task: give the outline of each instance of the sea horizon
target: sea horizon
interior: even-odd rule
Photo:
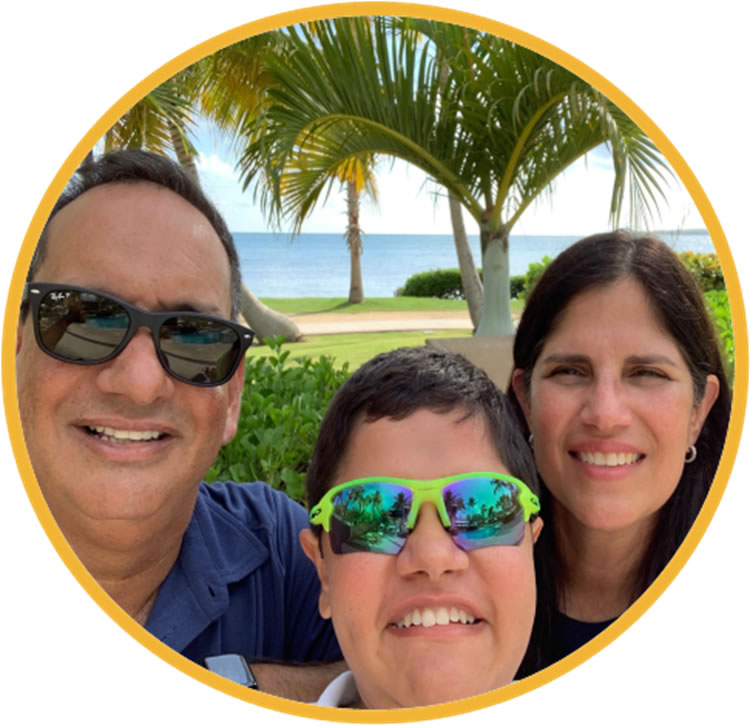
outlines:
[[[347,297],[349,292],[350,257],[343,233],[303,233],[296,236],[272,232],[234,233],[243,281],[257,296],[262,298]],[[392,297],[412,274],[435,269],[456,268],[458,263],[452,234],[364,234],[363,239],[362,270],[365,297]],[[541,261],[544,256],[554,257],[581,237],[574,235],[510,235],[510,261],[511,275],[526,273],[530,263]],[[714,248],[707,230],[693,229],[689,230],[652,232],[677,251],[713,252]],[[478,235],[468,235],[476,266],[481,266]]]

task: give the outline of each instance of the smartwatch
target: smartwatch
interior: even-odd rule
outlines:
[[[237,654],[223,654],[204,658],[204,664],[207,669],[239,684],[255,690],[259,689],[257,681],[244,656]]]

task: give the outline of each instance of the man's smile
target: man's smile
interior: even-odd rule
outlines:
[[[100,438],[107,441],[119,443],[137,442],[141,442],[161,439],[169,434],[156,430],[129,430],[117,429],[106,426],[84,426],[89,434]]]

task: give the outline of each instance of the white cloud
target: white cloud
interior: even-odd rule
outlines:
[[[238,176],[235,171],[233,165],[223,160],[215,152],[208,156],[202,152],[199,152],[197,167],[201,174],[212,174],[217,175],[223,178],[230,179],[238,181]]]

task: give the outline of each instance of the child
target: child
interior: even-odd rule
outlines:
[[[535,611],[533,544],[542,529],[537,496],[528,487],[537,488],[533,458],[506,398],[484,373],[461,356],[425,348],[403,348],[377,356],[359,369],[338,391],[324,417],[306,481],[313,529],[300,533],[302,546],[317,568],[322,587],[319,604],[322,617],[331,618],[350,671],[334,679],[317,704],[342,707],[390,708],[431,705],[483,693],[511,682],[527,647]]]

